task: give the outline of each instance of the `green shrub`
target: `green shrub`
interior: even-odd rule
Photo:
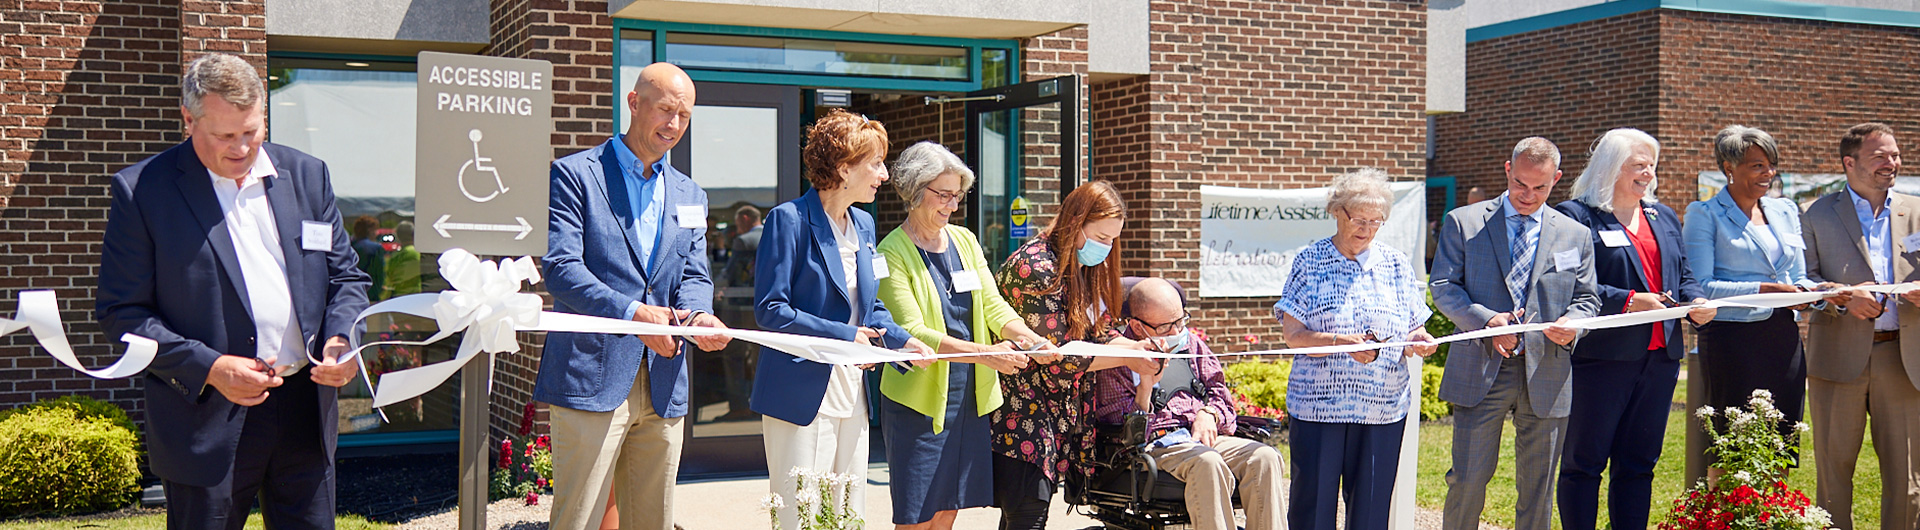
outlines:
[[[1430,363],[1423,366],[1420,402],[1420,416],[1422,420],[1431,420],[1452,415],[1452,405],[1439,397],[1439,389],[1443,378],[1444,368]]]
[[[1232,363],[1225,368],[1226,379],[1237,395],[1245,397],[1248,401],[1240,405],[1241,412],[1253,412],[1259,416],[1277,416],[1277,414],[1263,413],[1270,411],[1274,413],[1285,411],[1285,401],[1291,365],[1290,361],[1271,362],[1254,360]],[[1249,410],[1249,406],[1259,408]]]
[[[141,432],[121,408],[108,402],[81,395],[71,395],[36,402],[13,409],[0,411],[0,422],[15,414],[34,410],[61,409],[73,410],[79,420],[105,419],[135,435],[137,441]]]
[[[45,406],[12,413],[0,422],[0,517],[46,513],[59,514],[116,509],[133,501],[138,493],[137,481],[139,477],[135,438],[132,432],[108,419],[98,417],[84,418],[70,407]]]
[[[1439,338],[1454,334],[1457,329],[1456,325],[1439,311],[1433,300],[1430,290],[1427,295],[1426,302],[1432,312],[1430,317],[1424,326],[1427,332],[1434,337]],[[1444,343],[1439,345],[1436,352],[1425,361],[1430,366],[1444,366],[1448,356],[1450,344]]]

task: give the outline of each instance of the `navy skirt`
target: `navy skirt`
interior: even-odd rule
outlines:
[[[949,366],[948,397],[943,431],[937,434],[932,432],[932,419],[888,398],[880,399],[881,423],[890,470],[890,489],[893,507],[893,524],[921,524],[931,520],[937,512],[993,505],[993,481],[989,418],[979,415],[974,400],[974,365],[954,362]]]

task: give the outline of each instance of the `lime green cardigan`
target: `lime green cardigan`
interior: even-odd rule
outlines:
[[[919,251],[902,227],[894,230],[880,243],[878,250],[886,259],[891,274],[880,282],[878,293],[896,323],[922,342],[936,349],[946,334],[943,310],[944,302]],[[966,269],[980,275],[982,288],[973,292],[971,328],[975,343],[992,344],[1006,324],[1020,318],[998,291],[975,235],[963,227],[948,225],[944,230]],[[883,370],[880,388],[883,395],[931,418],[934,433],[942,432],[947,402],[949,361],[936,361],[932,366],[905,372],[890,368]],[[984,416],[1004,402],[996,371],[983,364],[972,364],[975,370],[975,397],[979,414]]]

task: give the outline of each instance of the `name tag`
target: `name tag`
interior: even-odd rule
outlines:
[[[707,226],[707,211],[705,205],[678,205],[677,208],[678,227],[684,229],[705,229]]]
[[[1790,233],[1782,235],[1781,242],[1786,246],[1804,250],[1806,247],[1803,236],[1797,233]]]
[[[884,279],[890,277],[890,271],[886,260],[884,256],[875,256],[871,262],[875,280]]]
[[[1903,248],[1902,253],[1906,253],[1913,252],[1920,249],[1920,232],[1916,232],[1903,238],[1901,244]]]
[[[952,272],[951,282],[956,293],[965,293],[974,291],[982,288],[982,283],[978,274],[974,271],[964,269]]]
[[[1580,257],[1578,249],[1568,249],[1554,254],[1555,268],[1559,270],[1568,271],[1577,269],[1580,264]]]
[[[313,221],[302,221],[302,236],[301,241],[303,249],[309,251],[328,251],[332,249],[332,224]]]
[[[1602,241],[1605,246],[1611,248],[1626,247],[1631,245],[1628,237],[1624,231],[1618,230],[1606,230],[1598,232]]]

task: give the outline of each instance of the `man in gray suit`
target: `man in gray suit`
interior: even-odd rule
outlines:
[[[1544,204],[1560,176],[1558,148],[1544,138],[1530,137],[1518,142],[1506,167],[1508,190],[1498,198],[1457,208],[1445,216],[1431,273],[1432,297],[1440,310],[1464,332],[1527,322],[1558,322],[1594,316],[1597,308],[1590,229]],[[1557,325],[1546,330],[1453,344],[1438,396],[1455,404],[1452,469],[1448,472],[1443,524],[1444,530],[1477,530],[1486,497],[1485,488],[1496,469],[1503,422],[1511,410],[1517,430],[1518,499],[1515,530],[1550,530],[1553,479],[1558,465],[1571,398],[1570,353],[1580,332]]]

